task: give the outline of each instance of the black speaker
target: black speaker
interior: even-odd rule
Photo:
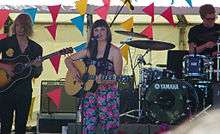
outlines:
[[[77,111],[78,107],[78,99],[76,97],[72,96],[66,94],[64,87],[64,81],[42,81],[41,84],[41,92],[40,109],[40,113],[72,113]],[[60,105],[59,109],[56,108],[56,106],[47,95],[47,93],[52,91],[57,88],[61,88]]]
[[[182,72],[183,68],[182,64],[183,66],[182,61],[183,63],[183,57],[186,55],[188,55],[188,51],[184,50],[170,50],[168,51],[167,64],[167,69],[173,71],[176,77],[177,78],[182,79],[183,77]]]

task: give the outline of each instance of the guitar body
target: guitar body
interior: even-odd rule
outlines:
[[[92,87],[94,83],[94,80],[88,79],[87,76],[91,75],[95,75],[96,73],[96,69],[94,65],[90,65],[89,67],[86,67],[85,63],[83,61],[77,60],[79,61],[74,61],[73,64],[78,70],[81,79],[84,84],[85,85],[81,85],[78,81],[75,80],[70,72],[71,71],[67,71],[65,83],[65,89],[67,94],[70,95],[75,95],[82,89],[86,91],[90,90]]]
[[[11,65],[14,69],[15,76],[11,77],[7,74],[6,70],[2,69],[0,69],[0,92],[3,92],[10,88],[13,84],[14,83],[20,80],[28,77],[29,76],[30,76],[32,68],[30,67],[32,66],[27,67],[26,65],[25,67],[25,63],[30,62],[29,58],[25,55],[21,55],[17,57],[12,59],[5,59],[1,62]]]

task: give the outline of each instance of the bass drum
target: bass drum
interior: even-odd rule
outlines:
[[[183,121],[189,117],[193,114],[197,112],[198,101],[198,97],[195,90],[190,84],[185,81],[174,79],[161,79],[153,82],[148,88],[145,93],[144,104],[143,102],[144,107],[144,111],[146,112],[147,117],[150,122],[158,124],[158,123],[177,124],[181,123]]]

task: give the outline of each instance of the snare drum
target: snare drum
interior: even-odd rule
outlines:
[[[189,54],[191,55],[187,55],[183,57],[183,76],[186,77],[195,77],[204,78],[208,78],[209,70],[212,62],[211,61],[209,58],[203,55],[199,55]]]

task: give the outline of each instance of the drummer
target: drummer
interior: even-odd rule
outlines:
[[[218,38],[220,35],[218,32],[220,32],[220,25],[215,23],[215,21],[217,18],[215,8],[210,4],[204,4],[206,5],[202,5],[199,10],[200,16],[202,20],[202,23],[192,27],[189,32],[188,34],[189,52],[191,53],[203,55],[212,57],[216,57],[217,53],[217,47],[216,43]],[[216,61],[215,59],[214,61]]]

